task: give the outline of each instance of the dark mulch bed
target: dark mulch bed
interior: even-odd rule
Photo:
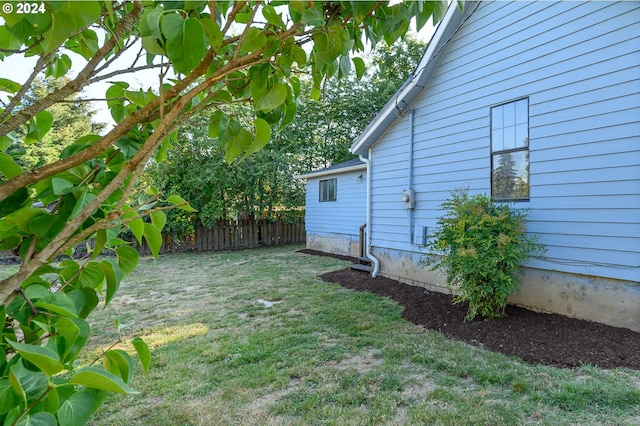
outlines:
[[[453,304],[451,295],[428,291],[424,288],[405,284],[383,277],[371,278],[369,273],[348,269],[322,274],[321,278],[329,282],[338,282],[344,287],[391,298],[404,307],[403,317],[411,322],[442,333],[450,337],[497,352],[517,356],[530,363],[538,363],[563,367],[571,367],[583,365],[593,365],[603,368],[626,367],[640,371],[640,333],[625,329],[553,314],[540,313],[509,305],[503,318],[490,321],[464,322],[467,307],[462,304]],[[305,254],[328,255],[311,250],[302,250]]]

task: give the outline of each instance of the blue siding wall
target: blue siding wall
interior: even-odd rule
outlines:
[[[305,228],[307,233],[320,235],[325,234],[344,234],[358,237],[359,233],[359,227],[366,222],[366,170],[359,170],[350,172],[340,173],[307,179]],[[337,177],[337,196],[335,202],[319,202],[319,181]],[[362,174],[362,180],[357,179]]]
[[[518,203],[518,207],[529,208],[529,230],[538,235],[547,248],[546,259],[533,259],[529,265],[538,268],[636,281],[640,281],[640,2],[481,2],[450,41],[436,70],[423,93],[411,106],[414,114],[413,145],[414,167],[412,177],[418,204],[414,213],[403,209],[400,195],[409,183],[408,159],[411,136],[408,116],[400,117],[372,147],[372,245],[376,247],[419,252],[423,227],[434,227],[441,213],[440,205],[454,188],[469,188],[471,192],[490,192],[489,107],[524,97],[529,98],[530,148],[530,201]]]

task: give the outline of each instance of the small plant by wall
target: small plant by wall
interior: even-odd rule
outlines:
[[[485,194],[470,196],[467,191],[459,189],[451,193],[451,198],[443,203],[442,207],[445,212],[438,222],[439,226],[428,242],[429,252],[421,264],[433,270],[440,269],[446,272],[447,283],[455,292],[454,303],[467,302],[470,306],[465,320],[471,320],[479,316],[486,319],[497,318],[504,314],[507,297],[515,291],[519,284],[518,277],[520,264],[530,256],[544,253],[544,247],[538,243],[537,238],[526,233],[526,210],[515,209],[506,203],[497,203]]]

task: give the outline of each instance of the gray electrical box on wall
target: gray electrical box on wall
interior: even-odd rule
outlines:
[[[402,195],[402,199],[404,206],[405,209],[414,209],[416,205],[415,196],[415,191],[412,189],[404,189]]]

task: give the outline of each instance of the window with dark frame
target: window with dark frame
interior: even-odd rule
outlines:
[[[529,201],[529,117],[528,98],[525,98],[496,106],[491,108],[491,177],[492,199],[499,201]]]
[[[321,180],[319,184],[319,195],[320,193],[319,201],[324,202],[337,201],[337,178],[333,178],[331,179]]]

